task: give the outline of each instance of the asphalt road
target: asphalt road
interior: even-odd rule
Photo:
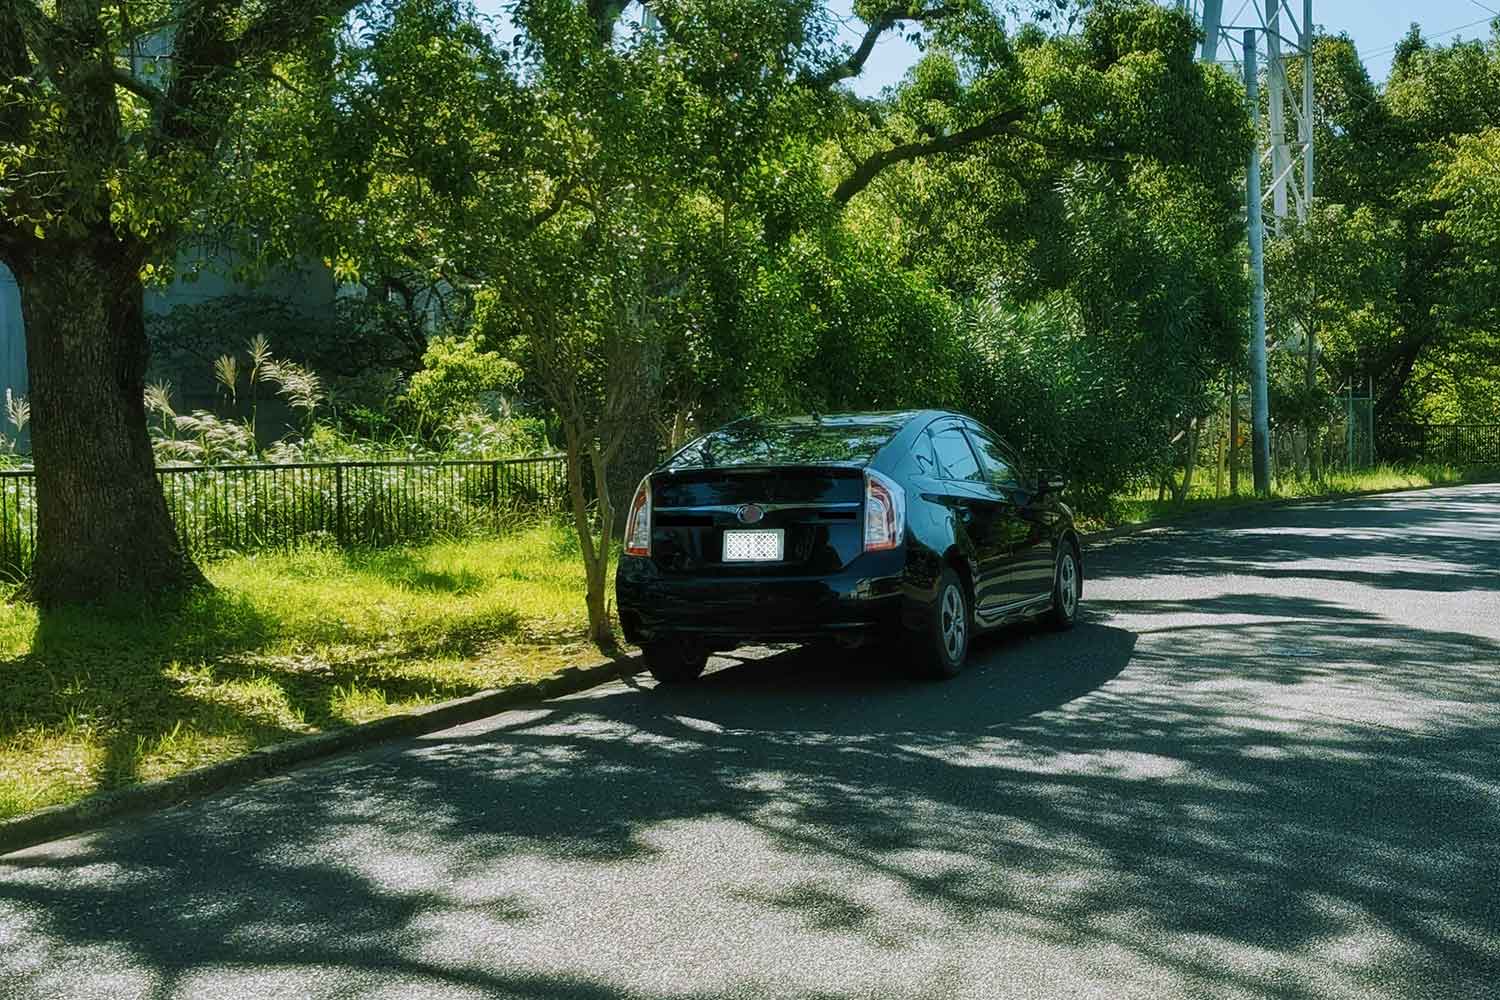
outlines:
[[[952,998],[1500,997],[1500,487],[1486,485],[1237,514],[1235,520],[1120,539],[1089,552],[1088,619],[1067,635],[1020,630],[979,644],[971,671],[949,684],[913,685],[850,656],[842,664],[796,652],[731,662],[688,691],[622,684],[334,761],[164,813],[0,859],[0,997],[184,997]]]

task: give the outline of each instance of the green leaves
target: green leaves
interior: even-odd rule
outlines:
[[[1268,247],[1273,283],[1270,303],[1288,305],[1302,322],[1314,322],[1326,346],[1321,365],[1331,386],[1374,378],[1383,418],[1440,413],[1447,419],[1495,420],[1500,412],[1492,393],[1467,391],[1463,383],[1483,384],[1482,372],[1500,363],[1493,334],[1500,322],[1496,289],[1500,200],[1495,133],[1500,127],[1500,42],[1461,42],[1433,48],[1414,33],[1402,43],[1390,79],[1382,91],[1373,86],[1347,37],[1318,39],[1315,51],[1317,110],[1315,138],[1321,204],[1308,227],[1294,229]]]
[[[522,372],[519,365],[493,351],[484,351],[471,339],[440,337],[431,342],[423,359],[423,368],[412,376],[404,396],[420,413],[434,421],[440,421],[450,415],[494,397],[513,392],[521,382]]]

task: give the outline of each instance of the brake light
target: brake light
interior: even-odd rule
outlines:
[[[866,469],[865,476],[864,530],[864,552],[893,549],[900,544],[904,536],[905,500],[903,488],[883,474]]]
[[[648,556],[650,552],[651,528],[651,497],[648,477],[642,480],[632,500],[626,524],[624,550],[627,555],[638,556]]]

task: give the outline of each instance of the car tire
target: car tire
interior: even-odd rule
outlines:
[[[709,654],[705,649],[683,642],[663,641],[642,645],[643,658],[650,673],[660,685],[673,685],[689,683],[697,679],[704,672]]]
[[[1059,546],[1054,572],[1054,585],[1052,591],[1052,603],[1046,619],[1053,628],[1063,630],[1071,628],[1075,622],[1081,596],[1081,570],[1077,552],[1071,543],[1065,540]]]
[[[966,584],[951,567],[946,567],[940,576],[937,587],[937,598],[928,617],[928,621],[910,637],[911,663],[919,676],[930,679],[949,679],[962,672],[967,658],[974,625],[972,603]]]

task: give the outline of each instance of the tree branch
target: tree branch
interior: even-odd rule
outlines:
[[[123,69],[115,68],[112,72],[112,79],[114,84],[140,97],[153,107],[160,108],[167,97],[162,90]]]
[[[290,92],[298,96],[306,98],[308,96],[306,91],[294,84],[282,74],[278,72],[273,68],[268,68],[267,75],[271,80]]]
[[[1011,126],[1025,117],[1028,109],[1017,107],[999,113],[975,125],[947,136],[899,145],[872,155],[859,164],[852,173],[839,184],[833,195],[834,201],[841,206],[846,204],[857,194],[868,186],[882,171],[896,163],[955,152],[986,139],[1006,133]]]
[[[579,183],[576,177],[568,180],[556,188],[552,199],[548,206],[534,214],[526,221],[526,232],[532,232],[538,229],[558,213],[564,206],[567,200]]]
[[[345,16],[359,0],[269,0],[244,32],[233,38],[225,32],[244,3],[230,0],[201,0],[185,10],[174,41],[173,62],[175,70],[166,95],[154,150],[171,145],[194,145],[205,150],[215,146],[232,110],[227,104],[232,98],[226,86],[235,71],[257,71]]]
[[[902,20],[922,22],[942,19],[958,13],[960,8],[951,6],[913,10],[907,6],[892,6],[869,23],[858,47],[843,60],[816,73],[804,75],[801,81],[804,85],[819,89],[826,89],[839,82],[859,75],[882,35]]]

